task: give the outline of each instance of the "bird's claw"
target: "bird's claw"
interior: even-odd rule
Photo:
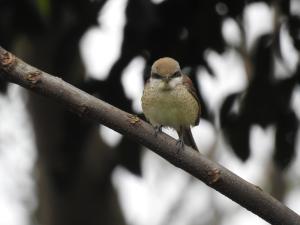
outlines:
[[[181,138],[176,141],[176,146],[178,146],[178,148],[177,153],[178,153],[182,150],[184,150],[184,143],[183,138],[182,140]]]
[[[156,138],[158,134],[158,133],[162,131],[162,125],[156,125],[158,126],[154,126],[154,134]]]

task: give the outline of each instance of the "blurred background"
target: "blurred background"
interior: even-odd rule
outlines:
[[[140,102],[144,83],[149,75],[149,69],[154,60],[167,55],[178,60],[184,72],[188,74],[194,82],[201,100],[203,111],[200,124],[192,130],[201,153],[223,165],[245,179],[259,186],[300,214],[300,178],[299,137],[298,130],[300,111],[300,70],[299,61],[300,39],[300,0],[202,0],[0,0],[0,45],[30,64],[62,78],[66,81],[124,110],[138,115],[143,118]],[[148,150],[104,126],[78,117],[56,102],[0,80],[0,225],[83,225],[211,225],[268,224],[259,218]],[[164,129],[169,134],[177,138],[172,130]]]

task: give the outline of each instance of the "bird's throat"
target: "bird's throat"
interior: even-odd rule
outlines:
[[[170,91],[172,88],[169,83],[170,82],[165,81],[161,82],[160,81],[159,88],[158,86],[159,90],[164,91]]]

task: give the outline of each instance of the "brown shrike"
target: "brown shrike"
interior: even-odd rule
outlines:
[[[191,127],[199,124],[201,109],[199,100],[192,82],[188,76],[183,74],[177,61],[168,57],[158,59],[152,66],[150,77],[145,86],[142,98],[142,108],[145,116],[156,129],[156,133],[161,130],[162,126],[170,127],[176,130],[179,137],[178,144],[180,144],[180,148],[183,148],[185,144],[197,150],[198,150],[191,132]]]

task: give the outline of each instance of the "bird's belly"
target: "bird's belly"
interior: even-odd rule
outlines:
[[[173,89],[175,90],[164,91],[158,92],[151,89],[145,92],[143,97],[142,102],[143,111],[147,119],[154,125],[161,125],[171,127],[178,130],[180,126],[188,127],[191,125],[195,125],[198,116],[199,108],[198,104],[195,98],[184,88]]]

